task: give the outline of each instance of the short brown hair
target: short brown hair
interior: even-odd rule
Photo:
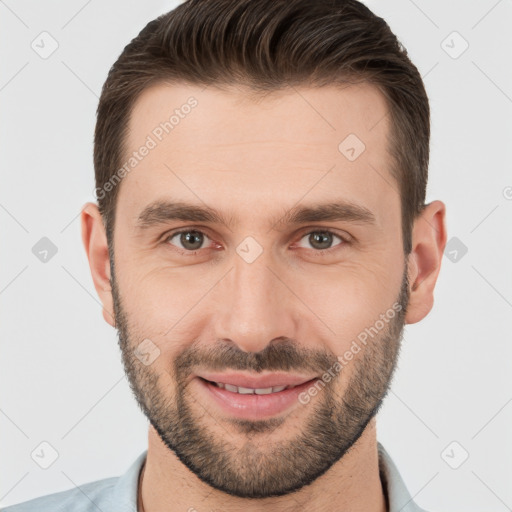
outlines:
[[[390,171],[399,186],[401,196],[402,228],[405,255],[410,253],[413,221],[424,207],[428,170],[430,127],[429,103],[421,76],[387,23],[357,0],[187,0],[174,9],[150,22],[125,48],[110,70],[99,100],[94,141],[94,158],[96,190],[101,189],[116,174],[123,160],[128,126],[133,105],[143,90],[159,81],[182,82],[198,85],[244,85],[256,92],[270,92],[296,85],[315,86],[360,82],[368,82],[375,85],[385,96],[391,120],[388,146],[393,164]],[[98,200],[110,247],[113,239],[116,200],[120,187],[113,186],[108,193],[102,193]]]

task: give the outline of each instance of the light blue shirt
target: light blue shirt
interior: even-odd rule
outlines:
[[[125,473],[119,477],[112,477],[84,484],[79,487],[37,498],[4,508],[0,512],[137,512],[137,491],[139,475],[147,454],[147,450],[140,454]],[[425,512],[423,508],[418,507],[412,499],[396,466],[381,444],[377,443],[378,447],[380,472],[383,485],[387,491],[389,502],[389,512]]]

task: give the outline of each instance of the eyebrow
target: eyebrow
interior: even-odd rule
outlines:
[[[223,214],[207,206],[196,205],[180,201],[166,201],[158,200],[145,207],[138,216],[136,224],[138,229],[143,230],[172,221],[203,222],[228,226],[236,224],[234,216],[227,217]],[[271,226],[291,224],[301,224],[309,222],[332,221],[345,221],[366,224],[375,224],[376,220],[374,214],[366,207],[342,200],[309,206],[297,205],[276,219],[270,219]]]

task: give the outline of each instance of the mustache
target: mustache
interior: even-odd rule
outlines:
[[[230,341],[220,340],[213,345],[205,347],[195,343],[183,350],[176,358],[174,362],[175,375],[185,375],[189,373],[195,368],[211,371],[237,370],[258,372],[269,371],[291,371],[323,373],[338,361],[337,356],[326,351],[306,349],[288,338],[278,338],[273,340],[262,350],[258,352],[247,352],[238,348],[236,344]]]

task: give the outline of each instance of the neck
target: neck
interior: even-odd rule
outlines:
[[[341,511],[362,512],[387,512],[387,504],[379,474],[378,456],[375,423],[375,417],[369,424],[361,436],[345,456],[320,477],[311,484],[289,495],[260,499],[247,499],[235,497],[212,488],[203,482],[185,466],[164,444],[152,426],[149,427],[148,444],[148,453],[141,477],[141,485],[138,512],[170,512],[186,510],[194,511],[213,510],[255,512],[271,511],[280,512],[294,512],[308,509],[320,512],[337,512]]]

